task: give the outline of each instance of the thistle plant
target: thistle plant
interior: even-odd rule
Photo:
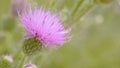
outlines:
[[[19,15],[20,18],[22,23],[23,23],[25,29],[28,34],[28,39],[31,39],[27,41],[31,41],[31,43],[33,39],[33,43],[37,43],[37,41],[39,45],[40,44],[39,46],[45,47],[49,48],[56,47],[57,43],[59,45],[63,45],[68,38],[67,35],[70,31],[70,29],[65,30],[65,29],[64,25],[60,22],[59,15],[58,17],[55,13],[53,14],[50,13],[50,10],[45,10],[42,8],[39,9],[35,8],[34,7],[33,11],[31,7],[29,7],[28,11],[23,12],[22,15]]]
[[[11,22],[16,22],[18,23],[13,26],[15,27],[11,27],[11,32],[9,32],[9,28],[7,29],[5,33],[6,39],[8,36],[9,35],[9,37],[10,40],[7,39],[7,43],[5,44],[10,45],[7,49],[13,48],[13,47],[10,46],[14,46],[14,48],[11,52],[9,53],[12,55],[6,55],[2,57],[0,57],[0,68],[42,68],[42,64],[47,64],[51,59],[50,55],[54,55],[54,54],[50,52],[58,52],[59,48],[61,49],[65,47],[64,45],[74,41],[72,37],[74,37],[75,36],[71,33],[73,32],[74,33],[73,29],[79,27],[78,25],[84,17],[92,11],[95,11],[91,9],[95,9],[98,5],[107,5],[112,3],[116,1],[110,0],[70,0],[71,3],[69,3],[69,0],[15,0],[11,0],[12,3],[11,4],[12,15],[10,17],[6,17],[7,23],[8,25],[11,20],[13,21]],[[16,39],[18,35],[18,41],[13,44],[9,44],[9,42],[13,40],[13,36],[10,36],[12,34],[14,34]],[[58,63],[62,63],[63,59],[64,60],[60,54],[59,58]],[[6,26],[6,23],[3,23],[4,26],[2,27]],[[19,44],[21,46],[16,46]],[[52,62],[54,63],[52,64],[58,64],[56,63]],[[3,29],[3,33],[5,30]],[[72,57],[70,56],[68,55],[68,57]],[[60,67],[62,68],[62,64]],[[72,54],[72,50],[71,53],[69,54]],[[79,32],[79,31],[80,30],[76,31]],[[63,4],[58,4],[61,3]],[[22,33],[23,31],[23,35]],[[1,37],[0,39],[1,41]]]
[[[18,14],[22,23],[24,26],[25,30],[27,34],[27,37],[24,42],[23,47],[24,53],[28,55],[32,55],[34,52],[39,51],[43,48],[49,48],[47,49],[53,48],[57,48],[64,44],[66,41],[70,39],[69,35],[68,35],[70,32],[71,31],[69,27],[69,29],[65,29],[65,26],[61,23],[60,18],[60,16],[54,13],[53,14],[50,12],[50,8],[49,10],[45,10],[44,8],[37,9],[35,6],[33,9],[29,6],[29,8],[25,11],[23,11],[21,15],[19,12],[19,11],[18,9]],[[59,46],[56,46],[57,45]]]

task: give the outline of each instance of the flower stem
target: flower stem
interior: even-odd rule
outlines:
[[[82,4],[84,1],[85,0],[80,0],[75,7],[72,12],[73,17],[74,16],[79,8]]]
[[[23,68],[23,66],[25,63],[27,59],[27,57],[25,55],[18,66],[18,68]]]
[[[83,10],[82,9],[79,15],[75,18],[74,18],[72,22],[77,22],[85,15],[90,11],[88,10],[90,10],[96,5],[94,4],[90,4],[86,5],[86,6]],[[72,24],[71,22],[71,25],[70,25],[72,29],[76,24],[77,26],[77,23]]]
[[[76,19],[73,20],[76,21],[83,17],[89,10],[93,8],[94,5],[88,5],[88,7],[86,7]]]

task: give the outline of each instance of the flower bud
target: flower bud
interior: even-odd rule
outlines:
[[[9,62],[11,62],[12,64],[13,60],[12,56],[8,55],[6,55],[2,57]]]
[[[4,55],[6,56],[2,56],[4,57],[0,59],[0,68],[12,68],[12,64],[13,60],[11,56],[9,55]]]
[[[35,37],[27,39],[26,39],[23,44],[23,50],[26,55],[32,55],[32,54],[41,50],[42,46],[41,42]]]
[[[37,68],[37,66],[31,63],[28,63],[24,65],[24,68]]]

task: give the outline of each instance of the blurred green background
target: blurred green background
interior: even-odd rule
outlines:
[[[72,33],[71,31],[72,38],[70,41],[65,44],[60,48],[56,50],[51,50],[50,52],[46,51],[47,54],[39,55],[32,62],[38,66],[38,68],[120,68],[120,1],[118,0],[114,0],[114,2],[108,3],[97,2],[99,1],[97,0],[28,0],[32,5],[35,1],[39,6],[41,6],[45,8],[50,8],[52,12],[61,13],[62,16],[61,21],[68,27],[72,28]],[[12,13],[11,1],[9,0],[0,0],[0,56],[1,56],[8,53],[12,55],[14,57],[14,56],[17,52],[17,51],[21,49],[23,38],[24,40],[24,30],[22,25],[20,22],[19,18]],[[20,58],[13,58],[13,59],[16,63],[18,61],[22,58],[18,57]]]

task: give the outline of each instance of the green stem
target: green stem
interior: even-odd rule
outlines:
[[[22,53],[21,53],[22,51],[21,47],[20,50],[18,50],[18,52],[15,54],[14,59],[17,60],[17,62],[15,62],[15,64],[19,62],[19,64],[15,66],[13,66],[17,68],[23,68],[23,66],[25,63],[27,59],[26,55],[23,54],[23,55],[21,55]],[[21,58],[22,57],[22,58]],[[20,61],[20,62],[19,61]]]
[[[71,16],[73,17],[68,20],[65,20],[64,23],[67,22],[73,23],[72,22],[74,21],[72,21],[78,11],[79,7],[81,7],[83,5],[84,1],[85,0],[79,0],[77,4],[78,5],[76,5],[72,7],[73,9],[71,11]]]
[[[56,4],[54,0],[52,0],[49,5],[49,9],[50,7],[54,13],[54,9]]]
[[[76,21],[82,17],[87,13],[88,13],[90,9],[92,9],[94,5],[87,5],[89,6],[85,8],[77,18],[72,21]]]
[[[16,68],[18,65],[17,64],[21,58],[21,51],[22,53],[21,49],[21,47],[16,53],[13,58],[14,58],[15,61],[14,62],[15,65],[13,65],[13,68]]]
[[[18,68],[23,68],[24,65],[27,59],[27,57],[25,55],[18,66]]]
[[[74,16],[79,8],[82,4],[84,1],[85,0],[80,0],[75,7],[72,12],[73,17]]]
[[[46,9],[51,8],[52,8],[54,4],[54,0],[47,0],[46,7]]]
[[[87,6],[89,7],[86,7],[82,12],[81,10],[81,14],[78,16],[76,16],[78,17],[74,19],[73,22],[76,22],[80,20],[80,18],[82,18],[85,14],[89,12],[89,10],[91,10],[94,6],[94,4],[90,5]],[[76,27],[74,26],[78,24],[76,23],[74,24],[69,25],[72,27],[70,28]]]

